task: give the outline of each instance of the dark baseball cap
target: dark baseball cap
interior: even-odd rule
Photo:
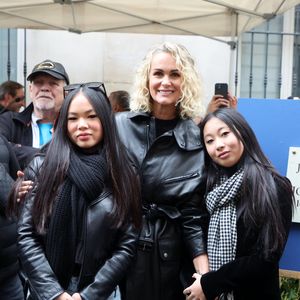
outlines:
[[[28,81],[32,81],[36,75],[37,76],[39,74],[44,73],[48,74],[55,78],[64,80],[68,85],[69,83],[69,79],[68,75],[65,70],[65,69],[62,64],[61,64],[48,59],[38,64],[33,68],[32,72],[28,75],[27,79]]]

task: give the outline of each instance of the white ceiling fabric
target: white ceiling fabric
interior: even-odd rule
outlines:
[[[79,32],[97,32],[95,31],[137,33],[190,35],[211,36],[232,36],[251,29],[268,18],[282,13],[300,2],[299,0],[227,0],[222,1],[196,0],[82,0],[0,0],[0,27],[5,28],[55,29]]]

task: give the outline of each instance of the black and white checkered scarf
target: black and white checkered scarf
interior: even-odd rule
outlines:
[[[210,219],[208,233],[208,240],[207,249],[210,267],[210,270],[214,271],[219,269],[222,265],[231,261],[235,258],[237,241],[236,214],[236,201],[239,197],[240,189],[244,173],[243,169],[239,169],[235,174],[228,178],[227,176],[221,175],[218,183],[211,192],[209,192],[206,198],[206,206],[210,215]]]

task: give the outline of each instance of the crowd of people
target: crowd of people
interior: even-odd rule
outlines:
[[[228,93],[227,97],[214,94],[206,110],[203,103],[202,83],[192,57],[183,45],[165,42],[150,49],[137,70],[132,93],[121,90],[108,94],[102,82],[72,83],[63,65],[48,59],[36,65],[28,77],[31,102],[23,111],[19,111],[25,100],[23,86],[12,82],[3,83],[0,88],[1,113],[0,118],[0,209],[0,296],[2,300],[101,300],[110,299],[135,300],[139,299],[150,300],[280,299],[278,264],[286,243],[292,218],[294,197],[290,181],[278,173],[264,154],[250,126],[236,109],[237,98]]]

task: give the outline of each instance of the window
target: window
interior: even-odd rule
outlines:
[[[16,81],[17,77],[17,30],[15,29],[0,29],[0,82],[6,81],[6,80],[10,79]],[[8,65],[10,65],[10,78],[9,78],[8,69]]]
[[[295,96],[300,97],[300,34],[299,36],[300,30],[300,5],[297,5],[295,9],[295,32],[298,34],[295,34],[294,41],[293,71],[292,84],[292,96]]]
[[[253,30],[242,35],[241,75],[240,82],[240,97],[259,98],[280,98],[281,78],[281,67],[282,45],[283,17],[281,14],[275,18],[265,22]]]

